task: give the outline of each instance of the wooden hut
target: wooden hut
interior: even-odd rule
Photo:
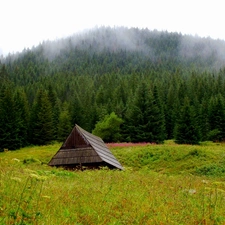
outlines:
[[[56,154],[53,157],[47,165],[53,166],[62,167],[70,169],[80,168],[81,169],[85,167],[92,168],[98,168],[102,166],[106,166],[110,168],[114,168],[118,169],[123,170],[123,168],[105,144],[101,138],[94,135],[86,131],[77,125],[76,124],[72,131]]]

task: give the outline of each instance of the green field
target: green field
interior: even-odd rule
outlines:
[[[0,153],[0,225],[17,224],[33,224],[50,225],[85,224],[89,225],[100,224],[175,224],[225,224],[225,144],[203,143],[197,146],[193,145],[177,145],[171,140],[162,145],[156,145],[116,147],[109,148],[124,167],[126,171],[109,170],[105,167],[100,170],[68,171],[47,166],[48,162],[59,148],[60,144],[38,147],[27,147],[17,151],[11,151]]]

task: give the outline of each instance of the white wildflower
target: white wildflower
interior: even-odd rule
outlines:
[[[206,184],[210,183],[206,180],[202,180],[202,183]]]
[[[196,194],[196,189],[189,189],[188,193],[192,195],[192,194]]]

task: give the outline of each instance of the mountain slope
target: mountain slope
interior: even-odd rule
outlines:
[[[112,72],[116,72],[131,73],[131,71],[142,71],[156,67],[164,67],[169,70],[173,70],[178,67],[187,68],[193,68],[199,70],[205,70],[210,71],[217,70],[224,66],[225,58],[225,42],[220,40],[214,40],[210,38],[203,38],[184,35],[178,33],[160,32],[155,30],[151,31],[147,29],[128,28],[122,27],[111,28],[107,27],[101,27],[79,34],[74,35],[70,37],[53,41],[46,41],[31,50],[25,50],[21,53],[14,55],[10,55],[1,61],[7,63],[12,63],[12,67],[25,67],[25,70],[29,70],[30,65],[36,68],[32,71],[28,71],[33,77],[41,75],[48,75],[57,71],[64,71],[75,72],[79,74],[89,73],[96,74],[102,74]]]

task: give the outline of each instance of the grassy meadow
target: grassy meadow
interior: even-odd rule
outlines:
[[[35,147],[27,147],[17,151],[0,152],[0,225],[14,224],[23,225],[33,224],[48,225],[80,224],[79,225],[110,224],[162,224],[185,224],[225,224],[225,144],[203,143],[199,146],[189,145],[177,145],[171,140],[162,145],[109,145],[110,149],[124,167],[125,171],[111,170],[104,168],[100,170],[68,171],[47,166],[48,162],[60,147],[58,143],[47,146]]]

